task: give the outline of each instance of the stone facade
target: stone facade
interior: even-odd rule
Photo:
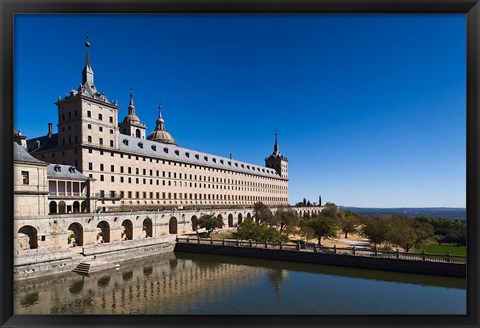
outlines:
[[[251,206],[256,202],[262,202],[271,206],[288,205],[288,160],[279,152],[277,136],[273,153],[266,161],[266,167],[179,147],[173,138],[165,129],[165,124],[160,111],[155,130],[146,138],[146,126],[138,119],[131,92],[128,113],[120,124],[118,117],[120,108],[116,102],[112,102],[96,88],[88,50],[91,44],[87,43],[86,63],[82,75],[82,82],[77,90],[71,90],[69,94],[58,98],[58,133],[53,133],[50,126],[47,136],[27,140],[28,149],[33,156],[42,161],[74,166],[87,177],[94,179],[98,194],[94,195],[95,200],[91,207],[103,210],[135,209],[173,206],[177,207],[186,205],[198,207],[209,206],[223,207],[238,206]]]

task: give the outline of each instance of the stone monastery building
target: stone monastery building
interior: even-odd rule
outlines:
[[[128,113],[120,122],[118,117],[120,108],[117,102],[111,102],[95,85],[89,54],[90,43],[86,42],[86,59],[82,74],[82,81],[77,90],[73,89],[64,98],[58,97],[58,132],[54,133],[50,122],[47,135],[27,140],[26,147],[31,155],[42,162],[58,164],[47,167],[49,177],[48,186],[48,213],[82,212],[134,209],[163,206],[213,206],[217,207],[250,206],[259,201],[272,206],[288,205],[288,160],[279,151],[278,139],[276,134],[273,153],[265,161],[265,167],[185,148],[178,146],[171,134],[167,132],[160,107],[155,129],[147,135],[147,127],[139,118],[134,103],[133,93],[131,93]],[[64,195],[80,198],[74,207],[69,207],[54,197]],[[16,135],[16,141],[25,137]],[[75,174],[75,179],[67,177]]]

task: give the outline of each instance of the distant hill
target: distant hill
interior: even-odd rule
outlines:
[[[459,219],[464,220],[466,219],[466,208],[362,208],[352,207],[338,206],[342,210],[349,210],[353,212],[361,214],[365,214],[375,216],[384,215],[401,214],[405,215],[409,217],[421,216],[434,217],[438,217],[453,220]]]

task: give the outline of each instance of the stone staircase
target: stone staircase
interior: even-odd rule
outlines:
[[[117,266],[113,263],[102,260],[94,259],[86,261],[84,261],[80,262],[73,270],[73,272],[84,275],[88,275],[94,272],[96,272],[111,269],[113,269]]]
[[[74,272],[81,274],[88,275],[90,272],[90,268],[91,264],[87,262],[81,262],[73,269],[73,273]]]

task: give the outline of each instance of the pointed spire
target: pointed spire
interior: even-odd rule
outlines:
[[[129,113],[130,113],[134,114],[135,112],[135,108],[133,98],[133,90],[131,87],[130,92],[130,101],[128,109],[129,109]]]
[[[156,123],[156,130],[160,131],[164,131],[165,129],[165,121],[163,120],[162,113],[162,106],[160,102],[158,108],[159,108],[159,112],[158,117]]]
[[[89,50],[90,44],[88,41],[88,30],[86,33],[86,43],[85,41],[86,53],[85,66],[82,72],[82,84],[87,84],[91,87],[94,83],[94,75],[90,62]]]
[[[275,139],[274,150],[274,154],[278,154],[279,152],[278,137],[278,132],[276,128],[275,133]]]

